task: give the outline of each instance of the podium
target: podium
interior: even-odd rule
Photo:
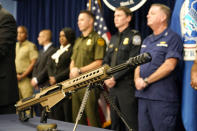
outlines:
[[[37,125],[41,124],[40,121],[40,117],[34,117],[29,119],[28,122],[22,122],[18,120],[18,115],[14,114],[7,114],[5,115],[0,115],[0,131],[36,131]],[[49,119],[48,118],[47,123],[56,123],[57,125],[57,130],[60,131],[72,131],[74,127],[74,123],[70,123],[56,120]],[[82,125],[78,125],[76,131],[110,131],[110,130],[99,128],[93,127]]]

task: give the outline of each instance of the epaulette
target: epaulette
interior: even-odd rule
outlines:
[[[135,34],[139,34],[139,31],[138,31],[134,29],[130,30]]]

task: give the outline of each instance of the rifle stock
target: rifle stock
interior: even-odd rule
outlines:
[[[151,61],[151,57],[149,53],[145,53],[131,58],[124,63],[113,67],[109,67],[108,65],[105,65],[99,68],[93,70],[86,73],[84,73],[75,78],[69,79],[52,86],[50,86],[41,90],[40,93],[35,94],[32,96],[21,100],[16,103],[16,110],[20,115],[20,112],[28,109],[32,106],[39,103],[44,107],[46,107],[47,112],[49,112],[51,108],[64,98],[66,98],[65,97],[67,93],[71,93],[81,88],[85,87],[90,83],[94,83],[107,79],[112,74],[130,67],[134,67],[148,62]]]

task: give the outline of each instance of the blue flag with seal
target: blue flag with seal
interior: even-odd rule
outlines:
[[[115,11],[116,8],[121,6],[125,6],[129,8],[130,8],[130,9],[132,12],[138,9],[142,6],[144,5],[144,3],[148,0],[103,0],[103,1],[106,5],[107,6],[112,10]]]
[[[190,76],[191,68],[196,55],[197,34],[197,0],[177,0],[174,9],[172,16],[171,24],[171,28],[176,32],[181,35],[183,40],[184,46],[184,66],[182,82],[182,103],[181,108],[182,120],[186,131],[197,131],[197,90],[194,90],[190,85],[190,80],[191,82]]]

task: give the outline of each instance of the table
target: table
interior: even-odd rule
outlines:
[[[18,120],[18,115],[14,114],[7,114],[5,115],[0,115],[0,131],[36,131],[37,125],[40,124],[40,117],[37,117],[31,118],[27,121],[29,122],[22,122]],[[74,127],[74,123],[70,123],[56,120],[48,119],[47,123],[56,123],[58,131],[72,131]],[[76,131],[110,131],[110,130],[99,128],[92,127],[83,125],[78,125]]]

